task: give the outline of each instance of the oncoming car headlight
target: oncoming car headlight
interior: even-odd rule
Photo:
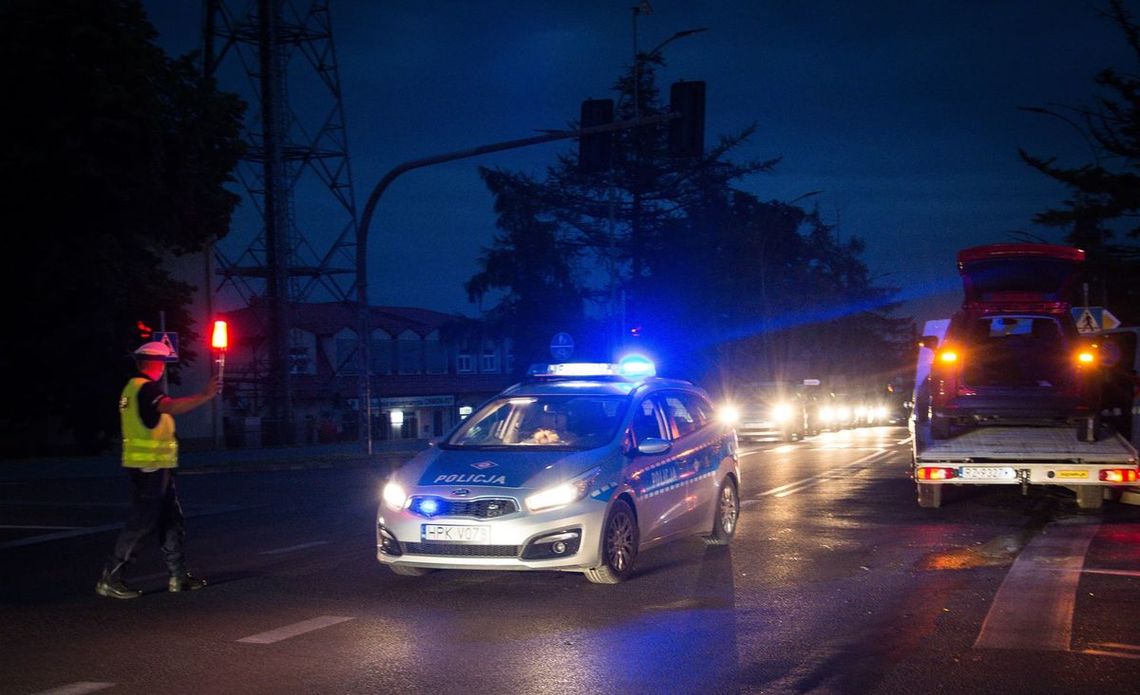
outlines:
[[[404,490],[398,483],[392,482],[388,482],[383,489],[382,498],[387,505],[394,510],[401,511],[407,503],[408,498]]]
[[[540,511],[566,505],[581,499],[588,493],[594,481],[600,472],[601,468],[595,468],[571,480],[542,490],[526,498],[525,502],[528,509],[532,512]]]
[[[774,420],[781,422],[787,421],[792,419],[793,412],[792,407],[789,403],[777,403],[772,409],[771,413]]]
[[[723,404],[717,411],[717,416],[720,422],[726,425],[736,425],[740,420],[740,413],[739,408],[732,404]]]

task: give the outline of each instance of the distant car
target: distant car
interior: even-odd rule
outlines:
[[[962,309],[951,318],[944,338],[924,337],[923,345],[936,350],[923,394],[928,400],[931,437],[938,439],[950,437],[954,427],[990,424],[1038,424],[1075,423],[1097,416],[1098,404],[1095,349],[1079,334],[1067,296],[1084,254],[1080,249],[1045,244],[996,244],[962,250],[957,257],[967,296]]]
[[[835,431],[845,429],[855,425],[855,406],[847,395],[839,393],[824,393],[819,396],[815,402],[815,415],[814,419],[818,424],[818,429]]]
[[[801,439],[809,432],[808,419],[803,396],[786,384],[751,384],[741,388],[733,397],[733,402],[738,411],[738,419],[736,426],[738,437],[743,440],[775,440],[788,442]]]
[[[618,365],[573,363],[542,366],[470,415],[442,440],[394,472],[384,486],[376,523],[378,560],[400,575],[421,575],[433,569],[546,570],[581,572],[592,582],[610,584],[629,578],[641,550],[690,534],[702,535],[710,545],[727,545],[735,534],[740,506],[736,433],[717,418],[706,392],[688,382],[656,377],[645,361],[627,361]]]

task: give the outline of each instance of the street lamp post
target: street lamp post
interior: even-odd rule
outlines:
[[[400,164],[386,173],[371,191],[363,209],[356,233],[356,303],[358,334],[358,352],[363,363],[359,373],[358,391],[361,400],[360,411],[364,421],[363,430],[367,453],[372,454],[371,405],[370,319],[368,299],[367,244],[370,224],[377,205],[383,193],[400,175],[412,170],[438,164],[495,152],[572,138],[621,130],[643,125],[662,123],[674,118],[676,114],[664,114],[645,118],[622,121],[570,131],[551,131],[542,135],[485,145],[465,150],[412,160]]]

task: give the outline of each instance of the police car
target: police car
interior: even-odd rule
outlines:
[[[594,583],[615,584],[630,576],[640,551],[679,537],[702,534],[710,545],[728,545],[738,525],[740,476],[735,430],[718,420],[706,393],[689,382],[657,377],[651,362],[635,357],[616,364],[568,363],[537,366],[525,380],[487,402],[438,442],[393,473],[383,488],[376,526],[378,559],[397,574],[418,576],[435,569],[550,570],[580,572]]]

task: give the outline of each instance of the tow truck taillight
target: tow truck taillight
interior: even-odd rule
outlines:
[[[948,467],[918,467],[915,471],[915,478],[919,480],[944,480],[951,479],[957,476],[957,469]]]
[[[1117,483],[1129,483],[1138,481],[1138,473],[1136,469],[1127,468],[1129,469],[1101,469],[1099,472],[1099,480],[1106,482]]]

